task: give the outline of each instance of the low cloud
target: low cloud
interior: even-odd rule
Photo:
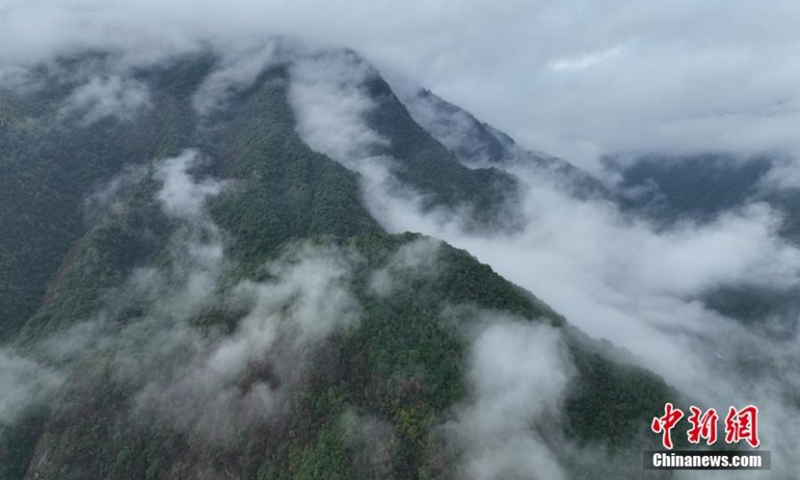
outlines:
[[[259,427],[284,408],[311,370],[315,349],[333,335],[358,326],[362,309],[351,290],[353,268],[362,261],[352,249],[320,243],[300,243],[287,246],[279,257],[261,267],[259,280],[239,280],[230,276],[237,266],[227,255],[228,237],[213,221],[205,208],[209,200],[231,187],[227,182],[196,175],[197,167],[207,161],[199,151],[187,150],[175,157],[154,161],[152,175],[160,184],[153,197],[171,223],[172,232],[157,265],[135,268],[124,283],[103,294],[103,306],[95,316],[32,346],[32,353],[46,362],[41,364],[0,351],[0,385],[6,387],[0,395],[0,423],[13,422],[26,407],[45,400],[62,385],[60,373],[80,366],[84,371],[81,381],[99,381],[98,376],[132,390],[130,417],[136,423],[160,422],[182,433],[192,433],[202,445],[227,445],[239,432]],[[119,182],[134,180],[117,178],[99,191],[112,196]]]
[[[422,277],[429,278],[435,278],[439,270],[437,262],[439,252],[443,244],[440,240],[424,237],[415,240],[400,247],[397,252],[393,254],[386,266],[373,272],[370,279],[370,291],[380,297],[386,297],[402,286],[406,279]]]
[[[373,416],[360,414],[353,410],[346,410],[340,420],[340,427],[344,442],[354,453],[353,463],[356,474],[363,478],[378,478],[390,476],[393,470],[392,463],[393,448],[397,442],[394,431],[391,425]]]
[[[179,156],[165,160],[157,170],[155,178],[163,182],[163,185],[157,196],[166,214],[177,218],[188,219],[199,217],[204,211],[204,204],[208,198],[221,194],[223,183],[216,180],[210,179],[198,182],[193,179],[189,172],[191,168],[197,166],[200,160],[198,152],[194,150],[185,150]]]
[[[117,215],[123,212],[125,208],[124,195],[131,187],[137,184],[147,176],[147,167],[140,165],[127,165],[122,172],[116,175],[109,181],[89,195],[87,197],[84,202],[84,216],[88,223],[92,223],[108,216],[113,215]]]
[[[765,192],[782,192],[800,189],[800,162],[793,161],[785,158],[774,161],[772,168],[759,180],[760,186]]]
[[[303,140],[316,150],[322,152],[351,169],[358,171],[361,166],[377,163],[373,160],[379,148],[388,145],[389,141],[367,126],[365,116],[376,106],[365,93],[364,82],[377,76],[377,71],[354,54],[347,52],[322,52],[315,55],[298,58],[292,67],[289,97],[297,116],[297,130]]]
[[[13,424],[29,410],[46,404],[65,381],[64,375],[45,365],[21,356],[8,349],[0,349],[0,435],[4,428]]]
[[[214,71],[210,73],[193,96],[192,103],[195,110],[202,116],[208,115],[226,106],[231,96],[253,84],[261,73],[270,65],[278,62],[283,55],[281,51],[284,47],[279,39],[270,39],[265,41],[261,40],[250,44],[236,44],[228,48],[219,48],[220,61]]]
[[[208,199],[221,193],[227,184],[211,178],[198,179],[189,172],[203,159],[197,151],[187,151],[159,163],[154,177],[163,183],[156,196],[166,214],[179,222],[170,245],[171,258],[169,269],[142,268],[135,271],[129,280],[127,301],[137,305],[148,305],[145,316],[106,340],[115,351],[116,376],[120,381],[142,386],[133,401],[136,417],[169,423],[180,431],[192,431],[211,441],[226,442],[238,431],[260,425],[272,415],[279,412],[303,374],[309,352],[332,334],[357,325],[361,309],[348,287],[352,265],[359,261],[357,255],[347,250],[325,245],[298,244],[287,248],[282,257],[262,267],[267,279],[258,282],[246,280],[233,284],[224,280],[234,266],[226,257],[226,236],[210,219],[205,209]],[[224,335],[224,323],[205,333],[190,323],[209,308],[216,309],[235,320],[235,331]],[[151,368],[127,354],[135,344],[144,349],[141,354]]]
[[[151,106],[150,95],[148,87],[138,81],[116,75],[106,76],[95,75],[90,78],[88,82],[76,88],[67,98],[64,105],[59,111],[62,116],[73,114],[78,116],[80,125],[87,126],[107,117],[115,117],[123,121],[133,119],[138,111]]]
[[[402,80],[392,80],[392,86],[396,89],[396,85],[401,85],[401,89],[408,88],[409,91],[401,93],[400,98],[416,122],[424,128],[441,143],[450,149],[460,154],[462,160],[474,165],[484,166],[488,164],[490,152],[486,152],[478,130],[480,123],[473,117],[462,109],[443,111],[446,107],[431,95],[419,95],[420,90],[407,84]]]
[[[183,324],[164,332],[166,340],[164,347],[183,353],[186,360],[147,384],[135,397],[134,404],[138,415],[172,423],[179,430],[201,432],[208,440],[224,442],[229,441],[235,432],[260,425],[270,417],[280,412],[305,372],[309,352],[332,334],[356,326],[360,315],[360,306],[348,289],[352,257],[332,247],[318,247],[305,244],[296,246],[279,259],[265,266],[271,279],[259,282],[245,281],[233,287],[225,304],[236,308],[241,316],[233,333],[204,338],[195,330]],[[190,349],[179,348],[188,338],[193,339]]]
[[[452,4],[412,1],[402,7],[389,2],[325,3],[308,0],[262,3],[240,0],[225,4],[176,2],[72,0],[65,2],[17,0],[6,2],[0,14],[0,69],[7,72],[79,50],[107,49],[125,58],[124,65],[147,65],[181,53],[196,51],[211,43],[235,50],[260,35],[289,35],[304,38],[316,44],[351,47],[380,62],[380,68],[400,71],[515,136],[524,146],[567,158],[596,173],[603,169],[597,160],[605,154],[621,151],[669,151],[723,150],[744,153],[781,150],[796,155],[799,148],[795,133],[800,120],[796,88],[800,72],[793,61],[799,40],[793,20],[798,15],[798,6],[788,1],[731,4],[718,0],[698,4],[684,0],[643,5],[633,0],[550,2],[511,1],[500,7],[476,0],[460,2],[457,15]]]
[[[545,324],[484,314],[486,321],[472,343],[467,380],[470,390],[470,402],[456,409],[456,419],[443,426],[448,437],[462,453],[460,477],[478,480],[498,478],[542,478],[555,479],[566,478],[554,452],[550,450],[537,429],[537,424],[545,423],[552,428],[552,422],[559,417],[560,402],[575,370],[558,329]]]
[[[398,225],[419,219],[426,197],[408,185],[401,184],[394,172],[399,160],[383,154],[391,142],[369,126],[366,117],[379,106],[367,91],[366,82],[378,75],[376,70],[352,52],[322,50],[313,55],[297,57],[290,71],[291,82],[288,97],[297,119],[296,130],[302,139],[314,150],[327,155],[347,168],[359,174],[363,203],[373,216],[390,231],[402,231]],[[454,208],[439,207],[426,209],[428,218],[435,218],[438,223],[452,218],[454,224],[465,220],[470,205],[461,205]]]

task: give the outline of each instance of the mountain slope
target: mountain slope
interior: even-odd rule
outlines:
[[[681,222],[709,223],[732,211],[736,211],[756,202],[761,202],[769,206],[780,217],[777,232],[783,240],[795,245],[800,244],[800,190],[795,186],[779,186],[780,159],[763,156],[748,158],[738,158],[728,154],[710,153],[680,156],[647,155],[625,161],[612,158],[605,159],[609,167],[621,175],[620,191],[634,192],[629,204],[637,214],[649,219],[666,230]],[[729,286],[709,291],[700,299],[709,307],[723,314],[742,321],[751,328],[775,338],[788,338],[797,331],[796,313],[800,304],[798,287],[771,287],[753,283]]]
[[[58,112],[48,105],[56,105],[67,97],[66,88],[56,85],[28,96],[3,95],[2,106],[15,105],[15,122],[5,125],[2,134],[2,170],[0,192],[3,208],[0,213],[3,226],[0,257],[0,316],[3,320],[0,326],[5,336],[14,331],[34,311],[44,292],[45,287],[72,243],[86,230],[81,216],[81,201],[90,188],[116,174],[126,162],[135,164],[156,153],[154,146],[159,142],[159,119],[154,115],[132,126],[110,119],[88,126],[83,140],[79,140],[72,131],[52,124]],[[152,112],[166,112],[166,106],[159,107]]]
[[[579,198],[603,198],[617,201],[621,201],[596,178],[566,161],[543,153],[528,151],[517,144],[511,137],[489,125],[478,120],[468,112],[440,98],[428,90],[423,89],[403,99],[414,119],[443,144],[453,151],[464,164],[472,168],[491,166],[502,169],[531,168],[535,170],[537,175],[559,182],[561,187]]]
[[[794,242],[800,241],[800,224],[796,213],[800,192],[797,187],[778,187],[772,184],[777,182],[773,175],[779,172],[780,159],[761,156],[741,159],[729,154],[717,153],[702,154],[678,156],[646,155],[623,162],[610,157],[605,160],[608,167],[621,174],[622,180],[619,189],[639,192],[633,201],[636,207],[657,221],[668,225],[680,220],[709,221],[729,210],[743,206],[749,201],[764,201],[786,216],[780,232],[788,239]]]
[[[248,84],[227,86],[224,100],[208,111],[197,108],[197,100],[226,64],[208,53],[122,74],[105,72],[106,64],[90,63],[88,84],[115,89],[125,109],[96,111],[98,104],[82,104],[64,120],[59,111],[84,84],[80,81],[27,94],[3,93],[2,105],[28,105],[25,118],[16,112],[0,131],[0,141],[13,146],[0,160],[10,185],[25,185],[0,198],[10,229],[4,231],[3,302],[13,315],[4,336],[6,350],[57,374],[61,381],[10,423],[0,423],[2,478],[463,478],[473,459],[486,455],[511,474],[531,475],[530,464],[503,461],[505,451],[518,441],[546,452],[537,469],[548,467],[548,457],[576,479],[598,468],[576,452],[593,449],[620,459],[618,476],[639,477],[639,449],[651,416],[677,395],[651,373],[614,360],[614,351],[573,331],[557,313],[464,252],[416,234],[388,235],[370,214],[361,187],[363,178],[302,141],[290,99],[292,57],[265,65]],[[486,224],[514,193],[513,178],[494,170],[471,170],[413,121],[384,81],[376,77],[366,90],[378,106],[366,120],[390,141],[378,154],[395,157],[397,178],[430,198],[427,208],[453,208],[472,202],[476,228]],[[493,353],[514,347],[527,361],[528,371],[496,360]],[[505,389],[515,391],[496,425],[485,420]],[[130,116],[130,90],[149,93]],[[42,262],[39,274],[24,283],[26,262]],[[10,290],[19,284],[27,288],[24,298]],[[42,237],[48,244],[25,241]]]

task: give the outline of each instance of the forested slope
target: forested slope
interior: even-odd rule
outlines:
[[[613,349],[586,338],[530,293],[510,283],[465,252],[418,234],[387,235],[364,206],[358,175],[302,142],[287,97],[287,64],[279,62],[264,69],[250,85],[229,91],[222,106],[201,114],[192,101],[220,65],[212,54],[203,54],[128,73],[150,93],[149,101],[126,113],[87,118],[95,106],[63,110],[80,80],[63,80],[63,72],[41,70],[45,87],[0,96],[2,157],[0,298],[4,346],[54,375],[56,387],[9,425],[0,425],[0,477],[52,479],[126,478],[463,478],[471,459],[503,447],[507,435],[501,425],[480,423],[492,418],[491,381],[482,372],[495,369],[529,388],[508,411],[516,434],[551,452],[574,478],[591,477],[594,466],[585,451],[620,459],[617,475],[638,478],[641,446],[658,439],[645,435],[650,418],[676,395],[655,375],[612,359]],[[386,84],[378,78],[369,88],[381,106],[369,121],[391,141],[388,153],[399,160],[398,178],[429,196],[430,206],[455,207],[467,201],[475,207],[476,225],[485,225],[515,193],[514,178],[495,170],[471,170],[414,122]],[[485,352],[517,337],[532,341],[520,347],[536,368],[532,377],[510,365],[486,363]],[[102,55],[75,59],[104,79]],[[490,443],[469,433],[482,424]]]

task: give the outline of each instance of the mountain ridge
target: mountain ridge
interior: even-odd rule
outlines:
[[[537,405],[515,405],[520,424],[539,419],[513,434],[542,447],[560,442],[617,451],[619,475],[641,473],[627,448],[644,439],[648,418],[673,394],[660,378],[642,369],[620,363],[594,342],[565,328],[564,319],[530,293],[506,281],[464,251],[416,234],[387,234],[364,205],[364,175],[313,149],[300,138],[287,90],[290,80],[283,65],[266,67],[247,88],[233,88],[220,110],[201,121],[191,99],[218,65],[201,54],[137,75],[153,95],[134,117],[106,116],[87,124],[75,119],[38,139],[49,148],[51,159],[22,148],[21,173],[48,171],[60,162],[84,167],[60,180],[66,191],[35,188],[71,214],[54,216],[54,223],[71,229],[52,239],[57,245],[46,281],[35,287],[49,294],[14,339],[4,334],[4,347],[64,376],[64,387],[54,388],[39,408],[23,412],[18,422],[3,428],[1,452],[6,478],[221,478],[236,473],[246,478],[343,478],[381,476],[397,478],[454,478],[463,474],[476,450],[502,453],[503,444],[471,444],[469,430],[491,398],[476,373],[484,346],[509,338],[526,338],[542,348],[523,352],[544,367],[530,379],[512,368],[507,374],[533,389],[554,391]],[[404,161],[396,176],[421,192],[435,195],[426,208],[454,208],[467,198],[480,197],[474,229],[497,216],[491,209],[507,200],[490,185],[464,193],[450,181],[472,186],[492,177],[508,181],[506,174],[470,170],[412,120],[384,81],[371,85],[384,100],[368,121],[390,140],[407,133],[385,153]],[[566,448],[552,452],[575,477],[595,469]],[[109,194],[90,226],[82,225],[86,198],[101,191]],[[30,147],[33,136],[3,125],[0,140]],[[28,208],[11,196],[0,199],[11,219]],[[99,86],[113,88],[126,82],[100,73]],[[367,455],[358,446],[376,441],[381,450]],[[5,285],[13,284],[13,268],[2,271]],[[23,228],[39,233],[42,216]],[[506,465],[509,471],[529,473],[525,465]],[[563,402],[565,417],[550,414]],[[52,108],[39,122],[55,119]],[[58,98],[72,98],[68,88]],[[2,156],[3,166],[16,159]],[[38,233],[21,233],[19,241]]]

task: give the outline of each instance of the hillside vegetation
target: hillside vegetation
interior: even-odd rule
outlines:
[[[575,452],[590,451],[620,460],[618,476],[639,478],[640,451],[656,438],[645,433],[651,417],[676,396],[661,379],[644,370],[611,360],[613,351],[570,328],[567,321],[530,293],[510,283],[464,251],[413,233],[388,235],[372,217],[363,202],[358,175],[305,144],[295,130],[295,117],[287,99],[287,65],[270,65],[248,87],[230,92],[224,105],[201,117],[191,101],[220,64],[208,53],[129,74],[151,91],[150,102],[129,117],[106,116],[87,123],[82,110],[65,111],[62,107],[80,81],[43,67],[38,74],[45,86],[27,93],[0,93],[0,265],[0,336],[6,345],[61,373],[64,382],[49,401],[28,410],[11,426],[0,425],[0,478],[75,479],[250,478],[254,479],[461,478],[469,447],[451,439],[448,430],[475,401],[475,340],[491,325],[510,325],[556,339],[566,385],[557,400],[561,415],[523,420],[525,433],[549,445],[575,478],[592,478],[592,467]],[[472,170],[459,163],[455,155],[416,124],[382,79],[369,86],[381,106],[369,121],[391,141],[390,154],[401,161],[397,177],[427,195],[431,206],[454,208],[467,202],[474,207],[475,228],[485,228],[516,193],[514,178],[494,169]],[[72,61],[100,69],[106,56],[91,55],[66,61],[59,67],[74,71]]]

